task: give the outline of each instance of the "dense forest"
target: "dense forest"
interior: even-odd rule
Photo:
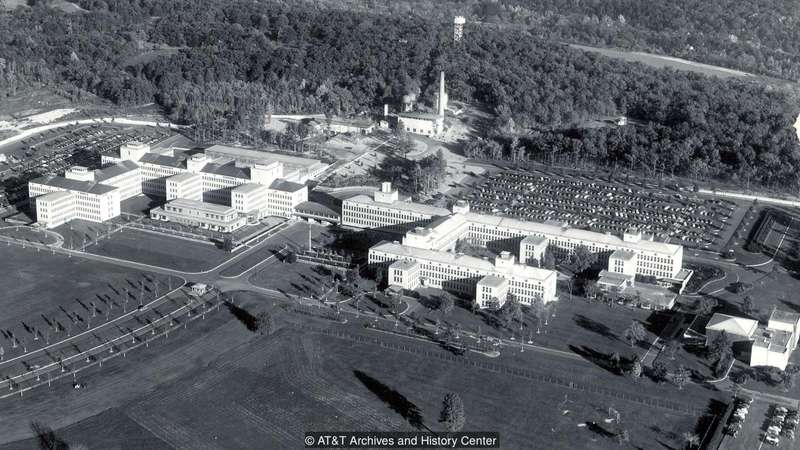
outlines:
[[[800,80],[800,8],[795,0],[676,0],[662,1],[630,0],[396,0],[389,2],[374,0],[295,0],[311,4],[323,4],[333,8],[401,15],[418,15],[440,21],[451,21],[454,15],[465,15],[468,20],[468,31],[490,24],[521,27],[540,37],[550,40],[635,50],[680,57],[692,60],[795,81]]]
[[[588,162],[704,178],[739,179],[767,185],[798,183],[800,152],[792,125],[799,109],[787,93],[756,84],[645,67],[578,51],[517,29],[475,28],[463,42],[453,44],[449,24],[414,16],[393,16],[308,5],[301,0],[288,5],[266,2],[203,0],[79,0],[86,13],[66,14],[51,10],[44,1],[0,15],[0,92],[11,93],[33,83],[66,83],[122,105],[158,102],[174,120],[195,124],[198,139],[259,143],[264,116],[269,113],[324,112],[333,115],[367,114],[379,110],[383,103],[397,104],[403,95],[420,90],[422,98],[431,100],[439,70],[446,70],[451,98],[485,105],[497,115],[497,120],[485,133],[486,140],[473,142],[466,148],[471,155],[562,162]],[[629,116],[637,125],[588,129],[576,126],[589,119],[622,114]]]

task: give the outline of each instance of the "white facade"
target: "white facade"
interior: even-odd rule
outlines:
[[[556,272],[516,264],[513,256],[506,251],[492,262],[479,258],[447,252],[409,247],[396,243],[381,243],[369,249],[368,263],[375,265],[388,266],[399,260],[410,260],[419,263],[419,285],[443,289],[474,298],[478,281],[488,275],[495,275],[508,280],[508,293],[524,304],[530,305],[538,299],[545,303],[557,300],[556,291]]]
[[[136,141],[131,141],[120,146],[120,160],[127,160],[137,162],[143,156],[151,150],[149,145]]]
[[[478,281],[476,285],[476,302],[481,309],[488,308],[498,308],[503,306],[508,298],[509,288],[509,284],[508,279],[494,275],[487,275]]]
[[[267,187],[256,183],[249,183],[234,188],[231,192],[231,206],[237,211],[243,214],[247,214],[259,219],[265,214],[268,208]]]
[[[399,193],[391,187],[391,183],[383,183],[381,190],[375,192],[372,197],[360,195],[344,200],[342,204],[342,225],[357,228],[380,228],[388,231],[403,232],[418,226],[424,226],[431,222],[432,218],[449,214],[448,209],[399,200]]]
[[[415,113],[411,113],[402,113],[398,115],[398,128],[407,132],[427,136],[437,136],[444,132],[444,122],[443,117],[435,114]]]
[[[170,177],[165,180],[166,192],[166,198],[168,201],[180,198],[199,201],[203,200],[203,180],[200,175],[191,173],[181,173]]]
[[[415,231],[407,234],[403,242],[411,246],[433,249],[445,248],[458,239],[465,239],[477,245],[482,245],[498,250],[512,250],[518,253],[521,263],[527,263],[534,258],[541,263],[546,248],[550,249],[558,256],[569,256],[578,246],[584,246],[591,252],[606,257],[614,255],[608,271],[631,275],[636,274],[671,280],[690,272],[682,269],[683,247],[642,238],[641,233],[631,230],[622,237],[550,224],[532,222],[471,212],[461,203],[453,207],[466,212],[452,213],[449,209],[398,200],[394,190],[384,187],[372,196],[361,195],[342,201],[342,224],[349,227],[380,229],[393,232]]]
[[[123,200],[142,194],[142,179],[140,171],[137,164],[131,161],[123,161],[113,166],[94,171],[95,180],[100,183],[118,188],[120,192],[120,199]]]
[[[35,209],[37,197],[53,192],[70,192],[74,194],[76,207],[74,217],[95,222],[103,222],[120,215],[120,191],[114,187],[93,182],[72,180],[63,177],[49,176],[31,180],[28,185],[31,208]]]
[[[800,314],[777,310],[773,310],[768,322],[766,329],[760,329],[756,335],[751,351],[750,366],[771,366],[785,371],[792,353],[796,349],[800,330]]]
[[[397,260],[388,267],[388,282],[389,286],[397,286],[407,290],[412,290],[419,287],[420,279],[420,269],[421,265],[417,261],[408,259],[408,260]]]
[[[75,218],[76,210],[76,196],[71,192],[62,191],[58,192],[53,192],[39,196],[35,199],[37,222],[46,228],[53,228],[63,224]]]
[[[294,214],[296,206],[308,200],[308,188],[304,185],[281,180],[275,180],[267,189],[267,206],[265,210],[265,215],[269,215],[290,218]]]
[[[170,221],[220,232],[232,232],[246,224],[246,218],[238,213],[234,208],[226,206],[185,199],[176,199],[169,202],[162,207],[152,208],[150,213],[153,220]]]

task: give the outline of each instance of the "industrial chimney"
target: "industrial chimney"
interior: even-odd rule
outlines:
[[[384,104],[383,113],[383,117],[386,118],[388,117],[389,113],[389,111],[388,104]]]
[[[440,74],[440,81],[438,101],[438,114],[440,117],[444,117],[447,100],[445,86],[445,74],[443,70]]]

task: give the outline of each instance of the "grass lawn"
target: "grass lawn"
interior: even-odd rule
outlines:
[[[159,280],[160,285],[166,287],[166,276],[151,274],[78,258],[69,258],[63,255],[14,246],[1,246],[0,251],[0,285],[5,288],[0,300],[0,330],[4,331],[0,338],[0,344],[4,347],[6,359],[22,353],[22,348],[14,349],[10,332],[20,341],[24,340],[33,347],[33,330],[49,330],[48,321],[61,323],[65,328],[71,321],[70,317],[86,317],[92,301],[104,310],[104,305],[109,301],[119,302],[125,289],[138,294],[139,283],[146,276]],[[173,279],[177,287],[178,281]]]
[[[42,230],[38,230],[27,227],[8,227],[4,228],[0,228],[0,235],[19,240],[37,243],[41,243],[47,245],[51,245],[57,242],[57,236],[52,233]]]
[[[125,229],[113,234],[108,238],[99,240],[97,244],[91,243],[86,248],[87,252],[183,271],[194,272],[208,270],[231,258],[230,254],[211,245],[159,234],[130,229]]]
[[[523,318],[522,335],[525,341],[531,340],[537,345],[577,353],[596,352],[609,355],[617,351],[622,357],[632,357],[635,353],[641,357],[664,325],[663,315],[655,312],[616,305],[612,307],[598,303],[591,303],[577,297],[571,301],[565,296],[552,306],[545,322],[545,314],[540,321],[530,309]],[[423,299],[408,315],[433,324],[438,318],[443,326],[459,324],[466,331],[497,337],[519,339],[520,333],[519,322],[515,320],[508,328],[496,320],[497,314],[486,310],[474,314],[462,304],[457,305],[449,315],[445,315],[439,310],[426,308],[425,303],[436,304],[432,301],[426,299],[440,295],[440,291],[433,289],[422,290]],[[635,320],[644,326],[646,333],[644,340],[632,347],[623,335]]]
[[[608,373],[588,363],[532,352],[512,353],[492,359],[472,354],[461,358],[441,357],[450,354],[434,345],[369,331],[354,321],[344,326],[272,309],[277,331],[267,338],[247,333],[240,324],[227,322],[195,342],[177,342],[145,364],[124,363],[127,382],[122,396],[108,396],[109,383],[119,383],[122,367],[88,380],[90,388],[84,393],[65,395],[56,411],[42,416],[42,421],[58,429],[63,425],[47,423],[58,413],[103,394],[109,420],[120,425],[115,431],[116,441],[109,441],[105,420],[89,419],[55,432],[65,441],[86,443],[91,449],[126,442],[126,448],[176,447],[183,448],[303,448],[302,437],[309,430],[415,430],[421,423],[433,430],[444,429],[438,421],[442,398],[448,392],[458,392],[465,404],[467,430],[499,431],[502,448],[615,448],[617,424],[608,421],[610,406],[621,412],[622,427],[630,433],[631,444],[641,448],[681,447],[680,433],[695,429],[698,414],[715,394],[694,385],[679,391],[672,387],[638,383]],[[633,397],[622,398],[533,380],[495,367],[513,368],[599,385]],[[640,395],[668,400],[689,408],[683,412],[647,406],[632,399]],[[261,296],[236,295],[240,305],[255,314],[259,309],[271,307]],[[13,404],[9,417],[16,417],[17,407],[43,410],[49,394]],[[127,439],[128,433],[136,433],[141,442]],[[321,334],[318,330],[327,330],[344,335]],[[207,352],[199,353],[201,346],[208,346]],[[15,424],[3,421],[9,429]]]

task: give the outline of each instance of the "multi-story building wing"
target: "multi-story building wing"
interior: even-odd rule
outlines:
[[[103,222],[120,215],[120,193],[118,188],[111,186],[90,181],[76,180],[58,176],[45,176],[30,181],[28,185],[31,207],[35,210],[38,197],[53,192],[72,192],[75,197],[75,207],[74,218],[82,219],[95,222]]]
[[[142,179],[138,164],[132,161],[126,160],[115,165],[94,171],[94,180],[99,183],[116,187],[120,189],[120,198],[123,200],[142,194]]]
[[[557,300],[556,291],[557,272],[516,264],[514,256],[505,251],[493,261],[450,252],[411,247],[396,243],[385,242],[374,246],[369,251],[368,260],[370,264],[390,268],[389,281],[391,285],[393,279],[401,279],[405,289],[411,289],[421,286],[426,286],[448,290],[461,295],[479,298],[476,291],[479,282],[489,274],[507,280],[507,293],[522,303],[530,305],[538,299],[545,303]],[[479,306],[502,306],[508,298],[498,298],[496,304],[489,302],[479,302]],[[394,264],[403,260],[419,264]],[[405,272],[416,272],[416,278],[411,274]]]
[[[391,183],[383,183],[380,190],[375,192],[372,197],[365,195],[360,195],[344,200],[342,204],[342,225],[357,228],[377,228],[388,231],[405,232],[411,229],[429,224],[434,217],[444,216],[450,213],[448,209],[399,200],[399,194],[397,190],[392,188]]]
[[[363,194],[344,201],[342,207],[342,224],[350,227],[378,229],[391,232],[406,233],[402,243],[412,247],[440,250],[452,250],[457,240],[461,239],[499,251],[509,251],[517,254],[521,263],[541,262],[547,248],[557,256],[565,257],[571,255],[579,247],[583,247],[603,258],[608,258],[609,272],[654,277],[665,285],[677,285],[680,292],[691,277],[691,271],[682,268],[683,250],[682,246],[652,240],[633,229],[626,232],[622,237],[573,228],[560,224],[528,222],[511,218],[473,213],[465,202],[458,202],[452,210],[398,200],[399,194],[387,182],[371,198]]]
[[[36,216],[38,222],[47,228],[51,228],[56,227],[75,218],[76,208],[76,196],[72,192],[64,191],[52,192],[36,197],[35,201],[36,205]]]
[[[267,187],[267,193],[266,214],[284,217],[290,217],[294,214],[296,206],[308,200],[308,190],[306,185],[282,180],[275,180]]]

